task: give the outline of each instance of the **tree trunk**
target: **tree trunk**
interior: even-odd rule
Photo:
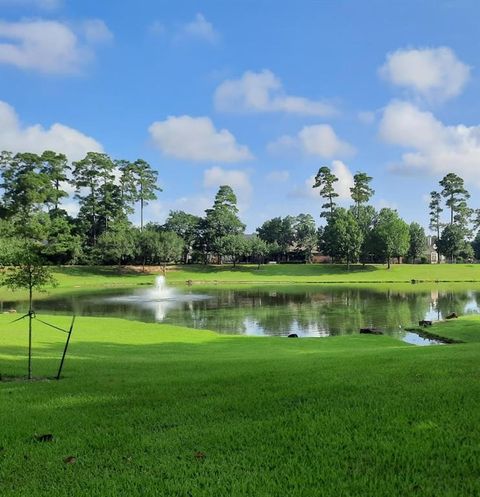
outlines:
[[[33,317],[32,315],[33,311],[32,306],[32,283],[30,275],[29,298],[29,332],[28,355],[28,379],[31,380],[32,378],[32,321]]]
[[[388,265],[387,269],[390,269],[391,265],[390,256],[388,256],[387,259],[387,267]]]

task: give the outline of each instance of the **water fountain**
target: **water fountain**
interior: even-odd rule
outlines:
[[[164,275],[160,275],[155,278],[154,287],[149,289],[137,291],[133,294],[113,297],[108,299],[110,301],[128,303],[152,310],[155,316],[155,321],[163,321],[169,310],[177,308],[185,305],[189,305],[194,301],[205,300],[211,297],[206,295],[190,293],[183,293],[177,289],[168,286]]]

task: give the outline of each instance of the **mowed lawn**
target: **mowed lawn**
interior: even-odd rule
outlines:
[[[410,346],[387,336],[352,336],[312,339],[234,337],[176,327],[105,318],[80,318],[77,322],[65,368],[65,377],[60,381],[5,381],[0,383],[0,493],[1,497],[42,496],[313,496],[396,496],[455,497],[480,495],[480,377],[480,319],[466,318],[433,327],[433,331],[464,340],[465,344],[424,347]],[[11,324],[12,315],[0,315],[0,373],[6,376],[26,373],[26,322]],[[50,376],[56,371],[65,335],[35,322],[34,376]],[[69,318],[56,316],[43,319],[65,327]],[[54,441],[40,443],[34,437],[52,433]]]
[[[303,284],[335,284],[354,283],[361,284],[406,283],[411,284],[412,279],[419,283],[450,283],[457,282],[480,283],[480,264],[443,264],[439,265],[423,264],[414,265],[408,264],[394,265],[389,269],[383,265],[352,266],[348,271],[344,265],[310,264],[274,264],[264,265],[259,268],[255,265],[240,265],[235,268],[229,264],[218,266],[204,265],[168,266],[166,276],[168,284],[184,285],[188,282],[206,285],[218,285]],[[160,273],[160,267],[151,268],[147,267],[144,274],[140,268],[110,266],[106,267],[92,266],[67,266],[51,268],[58,284],[56,288],[48,288],[44,294],[36,293],[36,298],[45,298],[50,295],[100,292],[106,289],[135,287],[153,284],[154,277]],[[13,293],[8,289],[0,287],[0,300],[14,300],[18,298],[26,298],[28,292],[21,290]]]

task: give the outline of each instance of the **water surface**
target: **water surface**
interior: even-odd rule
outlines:
[[[407,341],[421,345],[427,343],[404,332],[404,328],[417,324],[419,320],[438,320],[453,312],[462,315],[468,313],[478,313],[480,308],[480,289],[468,290],[440,290],[436,288],[407,291],[395,290],[395,286],[387,286],[374,289],[343,286],[339,287],[310,285],[309,286],[271,287],[236,289],[213,288],[209,289],[183,288],[157,298],[148,290],[128,291],[124,290],[108,291],[90,296],[86,295],[57,296],[37,302],[35,306],[38,313],[54,313],[99,316],[120,317],[148,322],[160,322],[232,334],[285,336],[292,333],[302,336],[318,337],[356,333],[363,327],[378,327],[387,333],[400,335]],[[27,308],[25,302],[0,302],[1,309],[16,308],[19,312]]]

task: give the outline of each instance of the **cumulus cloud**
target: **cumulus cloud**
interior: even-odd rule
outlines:
[[[319,116],[327,116],[336,113],[335,108],[327,102],[311,100],[303,97],[289,95],[285,93],[282,83],[279,78],[269,70],[258,72],[246,71],[240,79],[232,80],[226,80],[217,87],[214,97],[215,106],[217,110],[228,112],[283,112],[302,115]]]
[[[351,194],[350,189],[353,185],[353,175],[346,164],[339,160],[334,160],[329,167],[334,175],[338,178],[338,181],[334,183],[335,192],[339,195],[337,200],[342,201],[349,200]],[[315,181],[315,174],[306,179],[303,185],[295,187],[291,192],[291,196],[296,197],[305,198],[320,199],[318,190],[313,188]]]
[[[480,185],[479,171],[480,157],[480,125],[475,126],[455,125],[445,125],[430,112],[423,111],[411,103],[400,101],[393,101],[385,108],[380,125],[380,136],[385,142],[408,149],[402,156],[400,163],[394,169],[410,172],[424,172],[439,175],[451,172],[455,172],[473,181]]]
[[[296,136],[284,135],[267,145],[267,150],[272,153],[284,153],[285,151],[294,149],[299,150],[308,155],[317,156],[324,158],[332,158],[336,156],[352,156],[355,152],[355,148],[347,142],[340,139],[330,125],[325,124],[304,126]]]
[[[395,85],[411,90],[415,94],[428,100],[443,101],[459,95],[470,77],[470,67],[460,61],[449,47],[440,47],[438,48],[408,49],[401,49],[387,55],[386,63],[378,70],[381,76]]]
[[[188,39],[204,41],[214,44],[218,41],[219,35],[213,26],[213,24],[208,21],[203,14],[197,13],[193,20],[181,26],[176,36],[176,40]]]
[[[80,31],[84,39],[82,42],[69,25],[57,21],[37,20],[25,20],[18,22],[0,21],[0,63],[11,65],[21,69],[28,69],[47,74],[73,74],[80,73],[83,68],[95,55],[91,44],[111,39],[112,35],[104,23],[99,20],[86,21]]]
[[[267,182],[272,183],[282,183],[286,182],[290,178],[290,174],[288,170],[276,170],[269,172],[266,176],[266,178]]]
[[[154,122],[148,129],[156,147],[165,154],[180,159],[202,162],[223,162],[230,163],[243,161],[251,159],[252,155],[247,147],[238,144],[233,134],[226,129],[216,130],[211,120],[207,117],[193,117],[185,115],[182,116],[169,116],[166,120]]]
[[[216,166],[204,171],[203,184],[204,188],[217,188],[223,185],[229,185],[234,191],[237,196],[239,203],[239,209],[242,210],[246,208],[248,204],[252,191],[252,186],[248,172],[243,170],[229,170]]]
[[[0,150],[8,150],[14,152],[24,152],[41,153],[45,150],[53,150],[64,153],[71,161],[83,158],[87,152],[92,151],[103,152],[103,147],[99,142],[75,129],[59,123],[55,123],[49,128],[45,128],[39,124],[28,126],[22,126],[16,113],[14,108],[5,102],[0,101]]]
[[[359,111],[357,115],[359,121],[364,124],[373,124],[375,121],[375,112],[369,111]]]
[[[109,29],[105,23],[105,22],[99,19],[91,19],[83,22],[83,29],[86,41],[93,44],[98,43],[107,43],[113,41],[113,33]]]

